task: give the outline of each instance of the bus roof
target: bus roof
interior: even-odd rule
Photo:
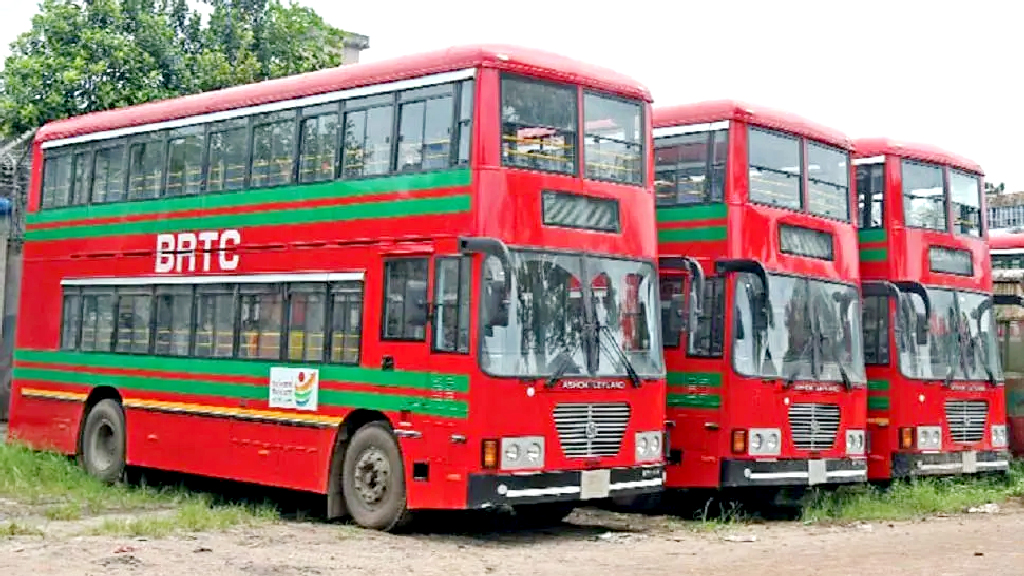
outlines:
[[[855,157],[866,158],[887,155],[947,165],[984,176],[983,170],[980,165],[968,159],[943,149],[928,144],[909,142],[904,142],[886,138],[861,138],[854,141]]]
[[[37,131],[35,138],[36,143],[73,137],[96,132],[130,127],[316,95],[336,91],[477,67],[494,68],[583,86],[651,102],[651,94],[646,86],[621,73],[549,52],[509,45],[466,45],[379,61],[353,64],[275,79],[110,110],[90,113],[46,124]]]
[[[655,128],[734,120],[791,133],[847,149],[851,148],[852,140],[841,131],[812,122],[798,115],[767,107],[736,100],[715,100],[680,105],[655,107],[653,120]]]

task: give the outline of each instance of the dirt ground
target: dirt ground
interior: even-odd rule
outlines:
[[[1024,574],[1024,513],[1017,511],[934,518],[910,523],[863,524],[839,527],[805,526],[793,522],[740,526],[704,531],[668,518],[585,509],[576,512],[560,527],[536,531],[502,532],[468,526],[433,531],[428,525],[411,534],[391,535],[362,530],[343,524],[284,522],[264,527],[157,539],[53,535],[0,538],[0,574],[43,576],[152,574],[156,575],[215,574],[219,576],[263,575],[302,576],[335,574],[358,575],[530,575],[595,576],[604,574],[769,576],[808,573],[822,576],[887,574],[937,576],[985,573],[992,576]]]
[[[500,518],[448,513],[419,523],[411,534],[391,535],[358,529],[349,525],[284,520],[268,526],[217,533],[188,534],[159,539],[77,535],[56,523],[41,526],[46,535],[0,536],[0,576],[127,575],[306,576],[319,575],[518,575],[599,576],[604,574],[769,576],[807,573],[822,576],[868,575],[947,576],[983,573],[992,576],[1024,575],[1024,510],[1014,507],[993,513],[933,517],[913,522],[859,524],[848,526],[803,525],[795,522],[735,525],[710,529],[670,517],[619,513],[589,508],[576,511],[562,526],[541,530],[506,531]],[[17,504],[0,499],[0,520],[18,517]]]

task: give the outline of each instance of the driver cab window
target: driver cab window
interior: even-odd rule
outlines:
[[[405,258],[385,262],[385,297],[383,331],[382,339],[389,340],[421,341],[425,339],[427,296],[427,278],[428,260],[424,258]]]
[[[693,306],[690,307],[695,320],[694,327],[689,339],[689,355],[699,357],[722,357],[724,350],[725,285],[723,277],[713,277],[705,279],[702,309],[698,315]]]
[[[660,283],[660,300],[661,320],[664,348],[679,348],[683,324],[683,305],[684,299],[682,278],[661,278]]]

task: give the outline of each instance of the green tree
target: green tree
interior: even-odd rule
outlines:
[[[211,7],[208,20],[189,7],[189,0],[42,0],[30,29],[16,39],[0,75],[0,134],[17,134],[50,121],[86,113],[341,65],[345,33],[327,24],[316,12],[292,2],[284,6],[280,0],[202,0]]]

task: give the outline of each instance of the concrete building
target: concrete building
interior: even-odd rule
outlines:
[[[1024,231],[1024,191],[986,196],[988,224],[991,234]]]

